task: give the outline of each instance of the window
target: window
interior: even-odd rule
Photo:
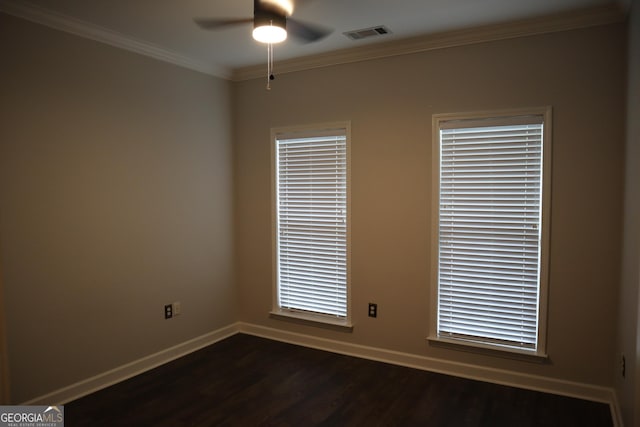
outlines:
[[[534,110],[475,114],[434,115],[434,230],[438,231],[434,243],[433,257],[435,316],[431,337],[434,341],[455,343],[543,356],[545,351],[546,287],[548,240],[550,163],[550,136],[551,114],[550,108]]]
[[[273,131],[275,178],[275,225],[274,232],[276,252],[275,278],[276,288],[273,314],[294,317],[347,326],[349,322],[348,285],[349,246],[348,219],[348,164],[349,124],[342,123],[310,129],[304,128],[277,129]]]

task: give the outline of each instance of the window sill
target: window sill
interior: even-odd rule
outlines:
[[[437,347],[445,348],[453,350],[471,352],[492,356],[518,360],[535,363],[546,363],[548,360],[548,354],[541,352],[537,352],[533,350],[521,349],[505,346],[490,345],[469,340],[429,336],[427,339],[430,345]]]
[[[324,328],[346,332],[353,332],[353,324],[346,319],[342,319],[334,318],[317,314],[283,310],[274,310],[269,313],[271,318],[275,319]]]

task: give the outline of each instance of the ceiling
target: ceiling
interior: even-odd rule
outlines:
[[[0,10],[60,29],[167,60],[215,75],[230,78],[236,70],[264,63],[267,55],[265,46],[251,39],[251,24],[212,31],[203,30],[194,23],[193,18],[251,17],[253,12],[253,0],[2,0]],[[275,60],[279,61],[324,54],[347,49],[354,50],[387,42],[401,43],[400,40],[482,26],[492,25],[576,11],[598,10],[619,4],[614,0],[298,0],[294,5],[293,17],[299,20],[323,25],[334,29],[329,36],[315,43],[302,44],[291,38],[275,47]],[[392,34],[355,41],[345,37],[344,32],[372,27],[385,25]]]

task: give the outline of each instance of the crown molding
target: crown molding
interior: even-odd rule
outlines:
[[[624,21],[626,13],[617,3],[608,5],[528,19],[444,32],[368,45],[361,47],[344,49],[327,53],[280,61],[277,65],[279,74],[294,72],[330,66],[416,53],[432,50],[550,33],[615,23]],[[234,82],[264,77],[264,64],[235,69],[231,78]]]
[[[228,69],[217,67],[197,61],[170,50],[125,35],[115,31],[58,13],[43,8],[21,0],[3,0],[0,4],[0,11],[17,17],[55,29],[130,51],[199,72],[226,79],[230,78],[232,74]]]
[[[280,74],[422,52],[432,50],[487,42],[542,34],[616,23],[625,20],[628,10],[623,4],[613,3],[602,6],[523,20],[444,32],[345,49],[278,62],[278,70]],[[0,4],[0,11],[24,19],[52,28],[133,52],[206,74],[235,81],[240,81],[263,77],[264,73],[264,65],[255,65],[231,70],[191,59],[173,51],[125,35],[118,32],[39,7],[23,0],[3,0]]]

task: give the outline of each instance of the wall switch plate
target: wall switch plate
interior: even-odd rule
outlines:
[[[173,309],[173,315],[176,316],[180,315],[181,313],[181,302],[179,301],[172,303]]]
[[[173,317],[173,309],[172,304],[168,304],[164,306],[164,315],[165,319],[169,319]]]

